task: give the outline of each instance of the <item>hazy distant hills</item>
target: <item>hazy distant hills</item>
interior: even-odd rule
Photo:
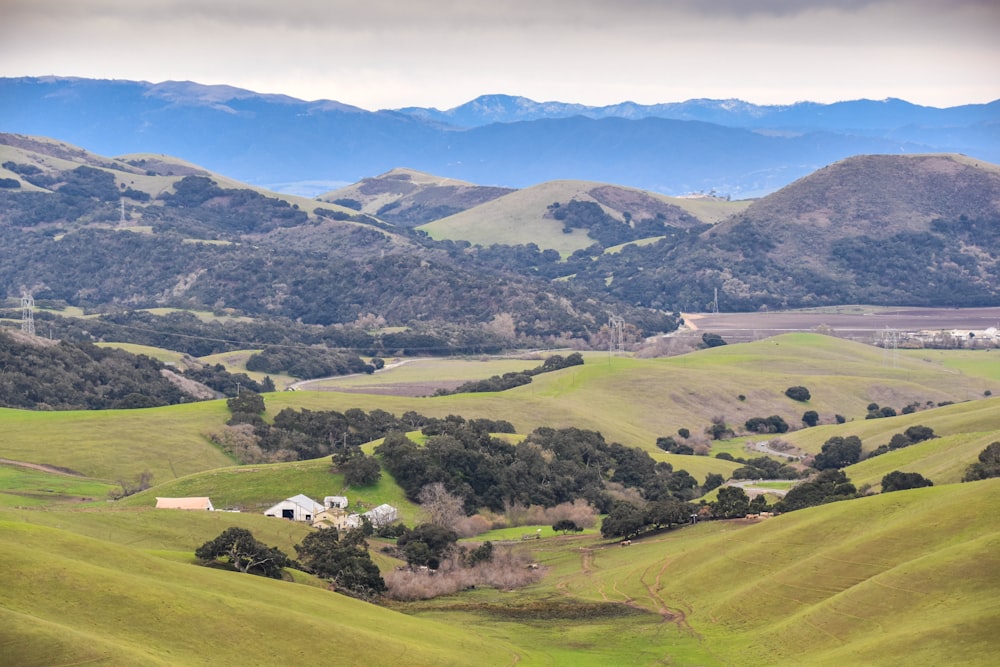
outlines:
[[[739,100],[692,99],[683,102],[646,105],[629,102],[599,107],[559,102],[538,102],[524,97],[496,94],[482,96],[454,108],[442,111],[435,108],[409,107],[398,111],[422,118],[461,127],[473,127],[490,124],[581,116],[595,119],[608,118],[624,118],[629,119],[658,118],[699,121],[734,127],[783,129],[787,131],[843,130],[862,131],[873,136],[889,136],[889,131],[897,129],[902,134],[924,127],[956,128],[995,125],[1000,114],[1000,100],[987,104],[972,104],[943,109],[916,105],[899,99],[846,101],[829,104],[803,102],[787,105],[758,105]]]
[[[615,183],[670,195],[712,191],[738,199],[768,194],[818,168],[854,154],[956,152],[1000,163],[1000,107],[997,103],[941,109],[920,107],[897,100],[761,107],[737,101],[695,100],[683,103],[644,106],[627,103],[598,109],[563,103],[540,103],[508,96],[486,96],[449,111],[418,109],[371,112],[333,101],[308,102],[278,95],[265,95],[229,87],[182,82],[159,83],[61,78],[0,78],[0,131],[54,137],[106,156],[138,152],[173,155],[241,181],[284,191],[315,195],[401,167],[490,187],[521,188],[560,178]]]

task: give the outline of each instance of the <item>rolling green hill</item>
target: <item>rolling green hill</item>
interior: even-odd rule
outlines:
[[[543,249],[554,249],[565,255],[594,244],[595,240],[587,235],[586,230],[574,229],[569,233],[564,232],[562,223],[553,218],[548,206],[556,202],[564,203],[574,200],[598,203],[606,213],[625,224],[624,213],[637,220],[659,216],[671,224],[686,228],[698,223],[715,223],[729,215],[745,209],[749,202],[733,202],[712,198],[674,198],[632,189],[582,181],[561,180],[548,182],[513,192],[462,212],[422,225],[421,229],[437,239],[465,240],[477,245],[503,244],[514,245],[533,243]]]
[[[206,665],[239,662],[247,665],[300,664],[397,665],[404,655],[407,665],[463,665],[471,654],[480,655],[481,664],[509,664],[515,657],[511,645],[431,621],[417,619],[313,587],[193,566],[100,539],[84,537],[65,530],[4,521],[0,526],[5,539],[2,550],[10,574],[0,595],[1,643],[5,663],[32,666],[80,663],[146,665]]]
[[[737,464],[709,457],[666,455],[652,446],[656,436],[698,426],[719,413],[735,424],[754,414],[843,413],[854,421],[795,431],[781,436],[813,452],[831,435],[859,434],[869,450],[914,424],[930,425],[941,437],[863,462],[846,470],[855,482],[874,485],[891,469],[921,472],[935,481],[935,487],[875,496],[806,509],[756,523],[743,520],[709,522],[645,537],[626,550],[591,533],[516,543],[546,569],[543,581],[516,592],[481,589],[431,601],[375,607],[331,593],[307,575],[289,575],[295,582],[266,580],[194,565],[193,549],[231,525],[249,528],[259,540],[292,553],[308,528],[258,514],[261,508],[291,494],[332,495],[344,490],[342,477],[329,473],[329,460],[235,467],[203,436],[229,418],[223,401],[144,410],[52,413],[0,410],[0,457],[72,468],[88,478],[0,464],[0,478],[9,489],[0,503],[0,556],[15,575],[0,591],[0,647],[11,664],[42,665],[77,662],[187,665],[227,663],[237,654],[244,664],[384,664],[557,664],[798,665],[889,664],[904,658],[907,665],[990,664],[992,635],[997,622],[1000,480],[954,484],[982,448],[1000,437],[999,398],[980,398],[993,377],[958,372],[944,355],[901,359],[884,367],[880,349],[815,334],[794,334],[664,359],[588,356],[586,364],[535,377],[533,383],[507,392],[427,398],[329,392],[281,392],[265,396],[269,416],[285,407],[344,410],[351,407],[510,419],[523,433],[538,425],[594,427],[609,439],[644,448],[701,479],[709,472],[729,473]],[[65,504],[74,496],[100,497],[114,479],[152,469],[155,487],[116,503]],[[346,490],[353,503],[398,505],[409,523],[420,515],[389,476],[373,487]],[[157,496],[209,495],[217,507],[244,507],[246,513],[152,510]],[[896,405],[977,398],[893,418],[864,420],[868,400]],[[805,384],[813,397],[803,404],[783,396],[788,385]],[[394,381],[390,370],[368,380]],[[336,654],[325,640],[336,634]]]
[[[541,545],[536,551],[538,559],[553,569],[543,588],[533,593],[626,604],[661,614],[677,643],[671,662],[684,665],[797,665],[890,664],[927,665],[952,664],[991,665],[992,630],[1000,618],[996,549],[1000,541],[994,513],[1000,505],[1000,481],[993,481],[900,492],[803,510],[754,524],[739,520],[688,527],[634,543],[630,549],[577,541],[573,550]],[[451,622],[477,621],[477,627],[488,627],[487,614],[452,612]]]
[[[793,665],[892,664],[901,659],[909,665],[992,665],[992,632],[1000,615],[997,549],[1000,543],[995,513],[1000,504],[1000,480],[987,481],[894,493],[803,510],[758,523],[741,520],[701,524],[642,539],[626,550],[592,535],[547,538],[524,544],[548,572],[542,582],[516,593],[482,589],[429,602],[401,605],[398,612],[359,602],[316,588],[194,566],[191,550],[226,525],[242,525],[266,542],[288,550],[306,530],[290,522],[243,514],[144,510],[0,510],[1,554],[15,576],[0,591],[4,656],[16,664],[43,665],[86,660],[107,663],[192,665],[227,662],[239,654],[242,664],[330,664],[330,645],[314,638],[337,633],[337,664],[381,664],[405,658],[407,664],[562,664]]]
[[[988,431],[998,428],[989,408],[997,399],[978,401],[884,420],[863,420],[869,401],[900,408],[912,402],[964,401],[982,395],[990,380],[963,374],[930,359],[900,359],[895,367],[884,366],[880,349],[818,334],[789,334],[752,343],[719,347],[679,357],[652,359],[595,356],[584,365],[537,376],[531,384],[496,394],[463,394],[431,398],[333,392],[282,392],[266,395],[267,414],[272,416],[287,407],[316,410],[381,409],[400,415],[410,410],[429,416],[457,415],[510,420],[522,434],[540,426],[585,428],[600,431],[608,441],[641,447],[701,478],[708,472],[729,472],[734,464],[711,457],[689,457],[664,454],[655,448],[656,437],[675,434],[682,426],[699,435],[716,415],[738,428],[750,417],[780,414],[789,424],[798,425],[803,411],[813,408],[828,422],[838,413],[854,422],[797,431],[783,437],[814,453],[830,435],[858,434],[871,450],[911,424],[927,423],[944,436],[981,421],[973,430]],[[221,428],[229,416],[224,402],[216,401],[147,410],[50,413],[0,410],[0,424],[7,435],[0,444],[0,456],[15,460],[62,466],[101,480],[128,479],[149,468],[157,484],[193,473],[231,465],[231,461],[209,442],[206,435]],[[806,405],[783,396],[790,384],[806,384],[813,397]],[[394,383],[392,369],[366,379]],[[977,411],[977,416],[964,415],[965,410]]]

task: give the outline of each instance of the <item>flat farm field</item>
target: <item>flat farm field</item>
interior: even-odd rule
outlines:
[[[729,342],[747,342],[783,333],[817,331],[853,340],[871,342],[885,329],[900,331],[980,330],[997,326],[1000,321],[1000,308],[964,308],[960,309],[857,306],[843,306],[789,311],[776,311],[745,313],[690,313],[683,316],[689,330],[701,333],[708,332],[717,333]]]

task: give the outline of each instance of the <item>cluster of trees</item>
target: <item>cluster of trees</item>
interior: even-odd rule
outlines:
[[[264,398],[253,391],[245,390],[227,401],[231,414],[226,431],[212,435],[212,440],[242,463],[251,463],[298,460],[331,456],[336,469],[344,473],[348,484],[364,486],[377,482],[380,476],[377,463],[361,452],[360,445],[385,436],[393,431],[408,430],[433,421],[414,412],[407,412],[400,418],[383,410],[376,409],[368,412],[354,407],[344,412],[283,409],[275,415],[270,424],[262,418],[266,408]]]
[[[185,176],[174,185],[174,193],[165,193],[160,196],[167,208],[198,209],[199,233],[215,232],[229,238],[244,234],[266,233],[280,227],[290,227],[303,224],[309,219],[307,214],[283,200],[266,196],[250,189],[224,189],[206,176]],[[154,221],[154,228],[160,227],[165,230],[182,231],[172,224],[168,215]]]
[[[732,472],[733,479],[796,479],[802,476],[800,471],[795,467],[768,457],[764,456],[739,461],[744,465]]]
[[[431,424],[423,430],[429,437],[423,446],[418,446],[401,433],[392,433],[375,449],[384,466],[415,502],[422,489],[433,483],[441,483],[447,491],[461,499],[467,513],[483,507],[497,511],[513,505],[550,507],[582,498],[601,511],[608,511],[613,503],[607,484],[634,489],[650,501],[671,498],[687,500],[702,494],[700,483],[684,470],[674,471],[669,464],[655,461],[644,450],[606,442],[600,433],[573,428],[561,429],[539,428],[517,446],[492,434],[502,432],[506,425],[477,420],[467,421],[455,416]]]
[[[978,456],[978,461],[970,465],[967,469],[963,478],[964,482],[1000,477],[1000,441],[996,441],[987,446]]]
[[[371,559],[363,532],[358,530],[347,531],[342,537],[335,528],[311,532],[295,548],[299,560],[295,561],[278,548],[269,546],[257,540],[248,529],[231,526],[212,540],[206,542],[195,551],[195,556],[208,565],[222,559],[238,571],[274,578],[282,578],[284,568],[291,567],[311,573],[327,580],[340,591],[352,596],[370,600],[378,597],[387,589],[378,568]]]
[[[692,514],[696,513],[697,508],[694,504],[671,498],[665,498],[640,507],[633,503],[621,500],[614,503],[601,525],[601,533],[604,538],[621,537],[628,539],[648,531],[669,528],[673,525],[690,523]]]
[[[274,391],[273,383],[268,377],[260,384],[243,373],[230,373],[221,365],[200,365],[193,363],[187,368],[172,367],[147,355],[133,353],[114,347],[100,347],[78,337],[69,336],[57,342],[40,339],[21,339],[0,331],[0,366],[5,369],[0,375],[0,406],[34,409],[125,409],[155,407],[210,398],[212,391],[222,395],[235,395],[238,387],[256,391]],[[183,377],[203,385],[211,391],[191,395],[171,381],[170,377]],[[40,329],[45,326],[41,320],[36,326]]]
[[[828,503],[855,498],[858,494],[856,487],[842,470],[832,468],[823,470],[809,480],[800,483],[791,488],[784,497],[775,504],[775,511],[787,512]]]
[[[779,415],[773,415],[768,417],[753,417],[747,420],[744,425],[747,431],[753,433],[785,433],[789,430],[789,426],[785,420]]]
[[[898,470],[887,474],[882,478],[881,483],[882,492],[885,493],[896,491],[933,486],[933,482],[920,474],[915,472],[903,472]]]
[[[596,241],[603,248],[609,247],[636,240],[673,234],[683,231],[668,224],[664,215],[660,213],[653,217],[635,221],[629,213],[624,214],[625,222],[621,221],[606,213],[600,205],[594,202],[573,199],[566,203],[554,202],[548,206],[548,211],[552,218],[563,223],[563,231],[568,233],[577,228],[586,229],[588,236]]]
[[[501,376],[496,375],[484,380],[466,382],[453,390],[439,389],[434,393],[438,395],[445,395],[463,393],[473,393],[502,391],[530,383],[533,377],[540,374],[559,370],[584,363],[582,355],[577,352],[564,357],[558,354],[549,356],[541,365],[523,371],[506,373]]]
[[[801,386],[790,386],[785,391],[785,395],[789,398],[796,401],[803,402],[809,401],[811,398],[811,394],[807,387]]]
[[[250,356],[246,363],[246,367],[249,371],[289,375],[296,378],[309,379],[357,373],[373,373],[376,369],[375,365],[364,362],[359,356],[323,348],[310,347],[270,346]]]
[[[883,444],[868,453],[866,458],[876,457],[882,454],[938,437],[934,433],[932,428],[921,425],[915,425],[908,428],[902,433],[896,433],[890,439],[889,443]]]
[[[145,355],[136,355],[117,348],[102,348],[89,343],[64,341],[56,343],[27,342],[0,331],[0,405],[17,408],[67,410],[72,409],[113,409],[155,407],[196,400],[168,380],[161,371],[167,369],[163,363]]]

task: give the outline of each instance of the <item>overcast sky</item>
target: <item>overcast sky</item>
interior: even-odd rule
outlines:
[[[427,106],[448,109],[482,94],[502,93],[599,106],[629,100],[645,104],[700,98],[738,98],[759,104],[897,98],[935,107],[988,102],[1000,97],[1000,2],[994,0],[440,0],[0,0],[0,76],[54,75],[153,81],[188,80],[209,84],[227,84],[266,93],[281,93],[308,100],[331,99],[369,109]]]

